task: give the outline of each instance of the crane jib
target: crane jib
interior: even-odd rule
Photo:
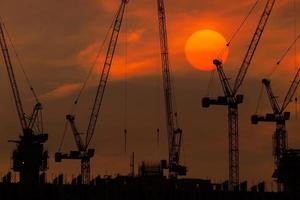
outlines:
[[[101,76],[99,81],[95,98],[92,111],[89,120],[88,128],[87,128],[85,140],[82,139],[78,131],[74,121],[75,117],[71,115],[67,115],[67,120],[70,122],[75,141],[77,145],[77,151],[72,151],[68,154],[64,154],[58,151],[55,155],[55,161],[60,162],[64,159],[81,159],[81,176],[83,184],[88,184],[90,181],[90,160],[94,155],[94,149],[88,149],[89,145],[94,134],[95,129],[99,113],[104,95],[105,89],[109,75],[110,70],[114,56],[119,34],[121,27],[125,10],[126,5],[128,2],[128,0],[122,0],[121,4],[114,19],[113,28],[110,39],[105,59],[102,70]]]
[[[109,44],[108,49],[101,76],[93,106],[89,123],[86,134],[85,149],[87,149],[90,142],[93,136],[96,125],[103,98],[108,78],[116,47],[118,38],[120,31],[125,9],[125,7],[128,2],[128,1],[123,0],[117,14]]]
[[[233,91],[235,95],[242,84],[245,77],[248,69],[251,63],[253,57],[256,51],[256,49],[258,45],[267,23],[270,15],[274,6],[276,0],[268,0],[263,13],[261,17],[248,49],[244,58],[234,84]]]
[[[4,30],[4,26],[2,22],[0,20],[0,43],[6,67],[8,74],[11,87],[13,94],[14,99],[16,106],[19,119],[22,129],[24,130],[28,128],[28,126],[27,122],[23,108],[21,99],[17,84],[16,79],[14,73],[12,64],[8,49],[7,44],[5,38]]]
[[[265,87],[267,94],[268,92],[268,97],[273,111],[274,113],[279,114],[280,112],[280,110],[278,102],[276,98],[270,85],[270,80],[264,79],[262,81]]]

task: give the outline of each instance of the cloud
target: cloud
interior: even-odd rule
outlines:
[[[128,33],[127,32],[127,37],[125,34],[121,34],[119,40],[119,42],[123,42],[123,43],[125,42],[132,43],[130,44],[135,43],[142,42],[143,35],[146,31],[146,28],[139,28],[141,29],[134,30]]]
[[[79,90],[82,85],[81,83],[66,83],[57,87],[51,91],[45,94],[41,95],[41,99],[46,100],[50,100],[63,98],[71,95],[77,91]]]
[[[38,90],[47,101],[45,113],[50,136],[48,144],[50,155],[56,150],[59,127],[63,127],[64,123],[63,119],[70,102],[72,94],[79,90],[80,86],[96,56],[106,32],[119,5],[121,0],[101,0],[89,1],[73,0],[71,5],[69,1],[40,1],[0,0],[0,9],[21,56],[26,60],[26,67],[34,86],[38,85]],[[170,56],[173,72],[178,110],[180,111],[180,123],[184,131],[184,138],[188,146],[187,154],[189,173],[191,177],[227,177],[227,129],[226,110],[222,108],[214,108],[207,110],[201,108],[201,98],[206,91],[211,74],[192,69],[186,61],[184,55],[185,42],[192,33],[201,29],[212,29],[218,31],[228,39],[236,29],[255,1],[228,0],[224,5],[224,0],[205,1],[187,0],[181,1],[165,0]],[[136,151],[138,160],[145,159],[151,152],[156,139],[152,137],[157,127],[157,115],[153,112],[160,111],[164,120],[164,108],[158,109],[155,102],[160,101],[163,106],[163,99],[157,99],[163,89],[158,89],[157,81],[161,76],[160,52],[156,1],[142,0],[129,0],[127,15],[124,20],[110,77],[112,81],[105,95],[105,106],[102,107],[103,113],[98,129],[101,134],[95,134],[95,148],[105,156],[114,154],[105,167],[120,171],[127,166],[114,169],[112,165],[119,164],[117,156],[123,143],[121,139],[124,121],[122,111],[124,107],[123,99],[124,87],[120,80],[126,77],[130,78],[128,86],[128,121],[133,121],[127,127],[130,132],[131,149]],[[255,111],[257,92],[261,86],[261,80],[287,48],[294,38],[294,16],[291,1],[278,1],[272,14],[241,91],[245,94],[245,103],[240,107],[241,177],[251,176],[253,178],[269,176],[273,170],[271,133],[273,133],[274,125],[261,125],[254,127],[250,124],[249,116]],[[234,41],[230,51],[229,59],[224,68],[232,82],[245,53],[262,11],[266,2],[262,1]],[[16,130],[15,114],[11,108],[9,98],[0,98],[2,115],[0,128],[4,133],[0,142],[3,165],[0,170],[8,170],[10,150],[6,142]],[[294,55],[292,50],[272,78],[274,90],[282,100],[294,75]],[[82,115],[88,114],[87,108],[94,96],[95,89],[104,59],[102,54],[92,75],[92,86],[87,91],[87,97],[82,99]],[[296,133],[300,125],[297,121],[290,120],[288,127],[294,138],[290,139],[295,147],[300,146],[299,139]],[[271,111],[268,100],[265,96],[258,112],[263,113]],[[213,91],[209,91],[218,95],[222,94],[218,78],[215,76]],[[127,48],[127,67],[125,67],[125,28],[126,18],[128,39]],[[9,89],[8,82],[1,78],[0,82],[1,94]],[[73,164],[62,164],[61,172],[66,171]],[[161,149],[167,149],[167,141],[163,141]],[[167,153],[159,153],[158,158],[166,157]],[[22,92],[22,79],[17,79]],[[22,97],[29,99],[29,94],[22,93]],[[19,72],[16,68],[16,77],[21,77]],[[107,138],[106,142],[100,143],[103,137]],[[214,170],[214,165],[223,170]],[[98,157],[94,160],[101,160],[106,158]],[[258,172],[251,170],[264,168]],[[159,127],[163,129],[164,121]],[[50,173],[54,171],[51,166]],[[296,15],[299,19],[300,12]]]
[[[118,0],[100,0],[99,3],[100,5],[105,11],[110,12],[115,12],[115,11],[120,3],[120,1]]]
[[[125,78],[125,76],[130,77],[140,76],[147,75],[153,75],[157,71],[157,67],[160,66],[159,44],[154,45],[156,48],[153,47],[153,43],[147,40],[146,31],[147,29],[144,28],[140,29],[134,30],[128,33],[127,40],[128,43],[126,45],[126,39],[124,34],[120,35],[113,61],[111,72],[110,76],[113,80]],[[81,67],[87,71],[90,70],[91,66],[95,65],[93,70],[94,74],[100,74],[102,69],[104,60],[106,55],[107,45],[102,50],[100,55],[97,59],[98,52],[102,45],[102,42],[96,42],[89,45],[85,48],[80,51],[77,58],[78,62]],[[127,48],[127,59],[125,53],[125,48]]]

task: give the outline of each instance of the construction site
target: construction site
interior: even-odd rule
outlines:
[[[259,0],[248,3],[241,19],[230,30],[232,37],[218,54],[211,62],[214,68],[209,79],[209,88],[212,88],[214,72],[217,78],[215,85],[220,93],[209,92],[205,95],[196,96],[198,111],[212,116],[194,121],[186,116],[182,119],[176,102],[177,96],[174,72],[171,52],[175,51],[169,36],[177,33],[169,29],[168,7],[172,2],[162,0],[150,1],[156,7],[155,30],[159,39],[156,44],[159,51],[159,76],[157,90],[162,93],[163,105],[156,109],[163,114],[162,127],[158,125],[154,130],[153,142],[146,139],[155,148],[144,151],[153,154],[161,148],[166,150],[166,154],[143,158],[138,148],[133,149],[130,144],[139,139],[132,137],[129,121],[138,126],[140,115],[131,120],[129,116],[130,108],[124,108],[124,123],[120,141],[105,139],[104,142],[111,146],[117,145],[122,152],[123,160],[109,165],[117,168],[127,164],[126,173],[116,171],[98,175],[97,168],[103,168],[98,164],[92,165],[99,159],[105,159],[105,149],[98,144],[100,138],[110,134],[107,130],[99,130],[98,125],[104,123],[103,118],[109,114],[123,116],[122,112],[116,108],[117,112],[103,111],[113,87],[109,87],[114,66],[114,59],[120,66],[120,57],[117,44],[131,41],[126,31],[130,26],[127,13],[127,7],[137,2],[133,0],[118,0],[117,10],[113,9],[113,18],[104,38],[98,38],[102,43],[101,50],[88,49],[96,55],[91,58],[93,63],[87,74],[79,74],[83,80],[75,91],[74,102],[68,102],[71,108],[62,119],[59,114],[54,118],[64,123],[62,138],[60,134],[53,136],[48,130],[48,125],[44,122],[43,110],[47,109],[47,104],[42,102],[50,96],[40,95],[35,86],[36,81],[30,82],[30,71],[25,69],[16,46],[8,28],[8,23],[0,16],[1,76],[5,78],[12,105],[16,111],[12,120],[18,132],[9,133],[9,138],[0,137],[14,147],[10,155],[3,154],[0,147],[0,156],[6,160],[11,159],[10,165],[0,177],[0,199],[65,199],[86,199],[125,200],[129,199],[162,200],[245,200],[300,200],[300,147],[291,144],[297,144],[289,139],[297,137],[297,130],[293,124],[292,136],[288,137],[288,122],[297,119],[297,91],[300,81],[300,69],[298,65],[289,74],[289,81],[277,83],[286,89],[272,90],[277,80],[272,76],[280,65],[286,60],[291,51],[295,50],[295,58],[297,41],[300,36],[295,33],[293,40],[285,40],[283,50],[277,55],[282,55],[269,76],[259,77],[259,84],[247,83],[247,74],[253,61],[258,65],[265,65],[265,62],[255,58],[258,53],[258,57],[270,56],[260,43],[265,39],[264,34],[271,20],[275,11],[277,0]],[[210,152],[203,152],[207,157],[200,157],[191,153],[190,161],[199,160],[202,166],[208,166],[216,175],[212,177],[202,169],[192,168],[184,160],[183,148],[187,151],[193,148],[201,149],[201,144],[193,146],[197,139],[191,137],[195,142],[189,142],[183,147],[188,133],[182,125],[189,126],[185,121],[197,124],[201,122],[201,126],[209,126],[218,130],[218,134],[227,138],[207,145],[215,147],[220,146],[221,156]],[[248,137],[243,132],[246,122],[253,136],[265,122],[272,125],[262,130],[269,139],[265,141],[272,147],[265,155],[269,158],[264,158],[272,168],[272,172],[264,177],[251,180],[247,178],[265,168],[261,160],[247,157],[258,150],[248,142],[249,150],[246,157],[241,149]],[[226,72],[224,55],[225,50],[235,43],[235,39],[251,19],[255,23],[255,27],[251,29],[251,37],[247,39],[247,48],[237,50],[244,55],[235,69],[236,77],[229,77]],[[251,115],[240,114],[245,108],[244,103],[259,96],[259,103],[264,100],[264,109],[258,109]],[[124,97],[116,96],[120,106],[127,104],[127,89],[130,85],[126,82],[124,87],[126,91]],[[245,85],[251,85],[253,97],[240,88]],[[96,81],[91,88],[88,82],[96,69]],[[225,166],[216,166],[215,160],[226,158]],[[136,107],[141,106],[140,114],[150,106],[134,102]],[[55,151],[47,146],[49,142],[59,144]],[[223,108],[215,118],[214,111],[217,105]],[[24,98],[23,88],[27,88],[31,96]],[[108,127],[119,127],[115,121],[109,121]],[[227,169],[225,176],[215,179],[223,171],[218,168]],[[195,130],[201,141],[201,135],[206,129]],[[21,66],[21,73],[16,73],[16,65]],[[135,92],[134,95],[141,97],[144,93]],[[82,98],[90,97],[86,102],[82,103]],[[295,105],[295,116],[290,110]],[[77,169],[77,174],[70,173],[72,169]],[[88,90],[92,95],[82,96]],[[27,105],[33,109],[27,114]],[[197,169],[202,177],[195,176]],[[255,163],[256,168],[251,168],[250,163]],[[1,112],[9,107],[1,106]],[[188,93],[189,89],[185,88],[181,91]],[[252,15],[258,15],[257,19],[252,19]],[[277,77],[285,76],[286,74],[277,74]],[[54,165],[56,170],[49,172]],[[86,106],[76,110],[79,105]],[[55,72],[58,78],[61,72]],[[180,98],[184,98],[185,94],[180,94]],[[222,126],[226,124],[223,129],[216,129]],[[1,163],[1,168],[8,166]],[[129,62],[126,56],[124,63]],[[258,84],[262,89],[255,88]],[[189,175],[191,168],[194,173]],[[207,86],[197,85],[198,88]],[[0,98],[7,98],[3,94]],[[49,110],[56,110],[52,106]],[[260,139],[253,139],[258,143]],[[214,118],[213,122],[207,121]],[[52,129],[60,129],[59,126]],[[139,144],[142,148],[145,144]],[[18,77],[23,74],[23,78]]]

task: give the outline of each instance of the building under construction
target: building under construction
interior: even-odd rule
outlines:
[[[163,158],[159,161],[153,162],[144,161],[139,165],[137,175],[135,171],[135,161],[133,152],[130,163],[130,172],[128,176],[119,175],[112,177],[91,176],[91,165],[92,159],[97,152],[96,149],[90,147],[101,113],[102,104],[110,74],[124,17],[129,0],[120,0],[120,4],[114,16],[112,25],[108,33],[109,40],[96,91],[94,91],[95,97],[92,101],[92,108],[88,120],[87,128],[85,132],[80,131],[75,121],[77,113],[68,113],[65,118],[66,122],[70,125],[76,146],[76,150],[71,150],[66,153],[59,148],[54,155],[55,161],[63,165],[65,160],[80,160],[80,174],[69,181],[62,173],[50,181],[47,175],[49,154],[44,146],[48,139],[48,134],[44,132],[42,113],[43,107],[32,85],[28,80],[29,87],[36,102],[30,115],[25,114],[23,107],[23,101],[20,93],[12,61],[11,51],[15,51],[15,48],[9,49],[10,38],[4,23],[0,22],[0,43],[5,66],[8,74],[9,82],[17,112],[17,116],[21,127],[19,140],[8,140],[16,144],[16,148],[12,153],[12,171],[3,176],[0,185],[0,199],[51,199],[74,199],[116,199],[183,200],[223,200],[245,199],[249,200],[300,199],[300,150],[288,148],[286,123],[290,118],[290,113],[285,110],[294,97],[300,81],[300,69],[298,69],[282,105],[278,103],[271,87],[271,80],[263,79],[262,83],[266,90],[273,112],[262,115],[254,114],[251,118],[252,125],[261,122],[272,122],[276,124],[276,129],[273,135],[273,153],[275,167],[273,177],[276,182],[276,189],[266,189],[266,182],[260,182],[250,185],[247,181],[241,182],[240,173],[239,132],[239,114],[238,109],[244,101],[244,95],[239,93],[239,89],[243,84],[252,60],[266,28],[275,4],[277,0],[267,0],[263,11],[255,29],[248,48],[240,66],[237,76],[232,85],[224,70],[222,60],[218,58],[212,61],[216,68],[224,94],[216,97],[203,97],[202,102],[202,107],[207,108],[213,105],[226,106],[228,110],[228,180],[220,183],[208,179],[194,178],[184,178],[188,173],[188,167],[182,164],[181,150],[184,133],[179,124],[179,115],[177,111],[170,63],[166,16],[164,0],[157,0],[158,27],[159,31],[161,64],[166,122],[168,154],[167,159]],[[76,106],[79,102],[81,93],[85,89],[86,81],[74,103]],[[127,143],[127,132],[125,128],[125,152]],[[252,8],[249,14],[243,22],[241,27],[254,9]],[[17,172],[18,178],[14,177]]]

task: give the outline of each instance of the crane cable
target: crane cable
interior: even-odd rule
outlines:
[[[170,74],[170,78],[171,86],[172,94],[170,95],[172,95],[171,99],[172,97],[173,107],[173,113],[175,120],[175,129],[180,127],[178,118],[178,110],[176,97],[175,92],[175,86],[174,79],[172,75],[174,75],[174,71],[172,67],[171,67],[169,69]],[[169,54],[169,49],[168,52]],[[171,63],[170,65],[171,66]]]
[[[256,1],[251,8],[245,17],[242,21],[240,25],[238,27],[233,33],[229,41],[221,51],[219,52],[218,56],[219,60],[224,54],[227,48],[231,46],[231,44],[235,38],[236,38],[238,34],[244,26],[251,15],[254,11],[258,4],[260,0],[256,0]]]
[[[125,155],[127,152],[127,143],[128,145],[127,138],[128,133],[127,126],[127,109],[128,103],[127,99],[128,95],[127,91],[128,87],[128,82],[127,84],[128,79],[127,75],[128,71],[127,72],[128,58],[128,22],[127,15],[128,9],[126,6],[125,11],[125,47],[124,52],[125,56],[124,71],[124,117],[124,134],[125,140],[124,145],[124,149]]]
[[[155,81],[156,82],[155,87],[155,94],[156,110],[154,116],[155,114],[156,124],[156,130],[155,135],[156,133],[157,152],[158,154],[159,150],[160,129],[161,119],[161,104],[160,99],[161,101],[161,97],[162,99],[160,91],[162,90],[161,85],[161,76],[159,76],[160,72],[160,67],[159,65],[155,65],[157,66],[155,72],[157,75]]]
[[[296,22],[297,24],[296,11],[296,5],[295,0],[294,1],[294,8],[295,12],[294,13],[295,17],[294,22],[294,32],[295,38],[292,42],[291,44],[287,49],[276,63],[273,68],[273,69],[270,73],[268,77],[271,78],[276,71],[277,71],[278,67],[286,57],[293,47],[295,47],[295,68],[296,70],[297,61],[296,50],[297,50],[296,46],[297,42],[300,37],[300,32],[297,36]],[[257,114],[261,100],[262,96],[263,88],[263,84],[262,86],[259,95],[255,113]],[[297,119],[297,113],[298,107],[297,105],[298,99],[299,98],[295,97],[295,101],[296,117]]]
[[[278,67],[286,57],[292,48],[296,43],[299,38],[300,38],[300,33],[294,40],[292,43],[287,49],[284,53],[276,63],[273,69],[269,75],[268,77],[271,78],[278,68]],[[257,106],[256,104],[256,109],[255,113],[259,112],[258,111],[262,96],[263,88],[263,84],[262,86],[258,97]]]
[[[224,54],[226,50],[226,49],[230,47],[233,41],[237,36],[238,34],[244,26],[248,20],[251,15],[254,11],[258,4],[260,0],[256,0],[255,2],[245,17],[242,21],[240,25],[238,27],[233,33],[228,43],[222,48],[218,54],[217,58],[221,60],[221,58]],[[207,92],[206,90],[207,95],[209,95],[209,91],[212,87],[210,86],[213,84],[214,78],[215,70],[212,70],[212,71],[209,82],[207,88]]]
[[[296,39],[297,35],[297,7],[296,0],[294,0],[293,4],[294,10],[294,36]],[[294,46],[294,57],[295,71],[297,71],[297,42]]]
[[[293,1],[294,15],[294,36],[296,39],[297,33],[297,7],[296,0]],[[298,92],[297,90],[295,95],[296,97],[294,98],[295,104],[295,119],[298,119]],[[294,48],[294,63],[295,71],[297,71],[297,43],[295,43]]]
[[[108,38],[109,34],[112,30],[115,19],[117,17],[116,15],[110,26],[107,32],[106,33],[105,37],[97,53],[96,57],[94,61],[90,67],[88,74],[76,98],[74,102],[74,106],[72,110],[75,110],[76,106],[78,103],[85,89],[94,69],[103,51]]]
[[[28,75],[25,70],[21,57],[20,57],[16,48],[14,44],[14,42],[7,29],[4,22],[3,18],[0,15],[0,23],[1,23],[5,34],[7,35],[8,41],[11,47],[12,47],[13,53],[15,55],[17,62],[17,63],[21,69],[22,73],[25,78],[26,83],[30,90],[30,91],[32,94],[36,103],[40,103],[39,99],[35,90],[33,87]],[[41,109],[36,120],[37,120],[33,128],[35,132],[43,132],[43,117]],[[26,116],[26,115],[24,112],[24,117],[28,120],[30,120],[30,117]],[[12,99],[13,99],[11,94],[10,92],[11,98]]]
[[[256,1],[246,16],[243,20],[239,27],[237,29],[233,34],[229,41],[226,45],[228,47],[230,46],[232,42],[236,37],[245,24],[248,19],[253,12],[254,10],[257,6],[260,0],[256,0]]]
[[[214,77],[216,70],[215,69],[211,71],[209,80],[206,91],[206,96],[209,96],[210,94],[210,92],[212,89],[214,81]]]
[[[161,98],[162,98],[160,90],[161,91],[162,91],[161,84],[162,80],[161,82],[160,70],[160,66],[159,65],[155,65],[157,66],[155,72],[157,75],[155,81],[156,82],[155,87],[155,94],[156,110],[155,114],[156,122],[156,133],[155,131],[156,136],[157,150],[156,148],[158,154],[159,153],[160,133],[161,115]]]
[[[276,63],[274,67],[274,68],[269,75],[269,77],[272,77],[274,73],[275,73],[278,68],[278,67],[286,57],[292,48],[296,43],[300,37],[300,33],[299,33],[292,43],[280,58]]]
[[[263,92],[263,84],[261,84],[260,92],[259,93],[258,100],[256,105],[255,114],[257,114],[259,109],[259,107],[261,103],[262,96]]]
[[[60,144],[59,142],[58,152],[62,152],[61,151],[64,141],[66,133],[68,130],[68,122],[69,121],[65,120],[63,131],[62,136]]]
[[[17,51],[11,36],[10,35],[4,23],[4,21],[2,17],[0,15],[0,23],[2,23],[2,26],[7,36],[9,42],[12,48],[13,52],[16,57],[16,59],[18,63],[25,78],[25,80],[37,104],[38,103],[40,102],[35,91],[27,74],[24,67],[22,60],[17,52]]]
[[[72,107],[70,109],[69,113],[73,113],[74,114],[79,101],[85,89],[95,67],[99,58],[100,58],[101,54],[102,53],[108,38],[109,34],[112,30],[114,22],[117,16],[116,14],[115,16],[107,31],[104,39],[97,53],[96,57],[94,61],[90,67],[88,74],[82,86],[79,91],[78,95],[77,95]],[[68,122],[69,121],[65,120],[64,127],[63,129],[61,142],[59,143],[58,152],[60,152],[62,148],[64,141],[65,136],[67,131],[68,131]]]
[[[157,155],[159,155],[160,148],[160,143],[161,125],[162,114],[161,111],[161,105],[162,95],[161,91],[163,91],[162,86],[162,76],[160,76],[161,70],[161,65],[157,64],[155,70],[155,75],[156,73],[155,80],[155,88],[154,92],[155,94],[156,110],[154,115],[156,120],[156,129],[155,133],[156,137],[156,142],[157,146],[156,151]],[[157,48],[159,48],[158,45]],[[156,44],[158,44],[157,42]]]

